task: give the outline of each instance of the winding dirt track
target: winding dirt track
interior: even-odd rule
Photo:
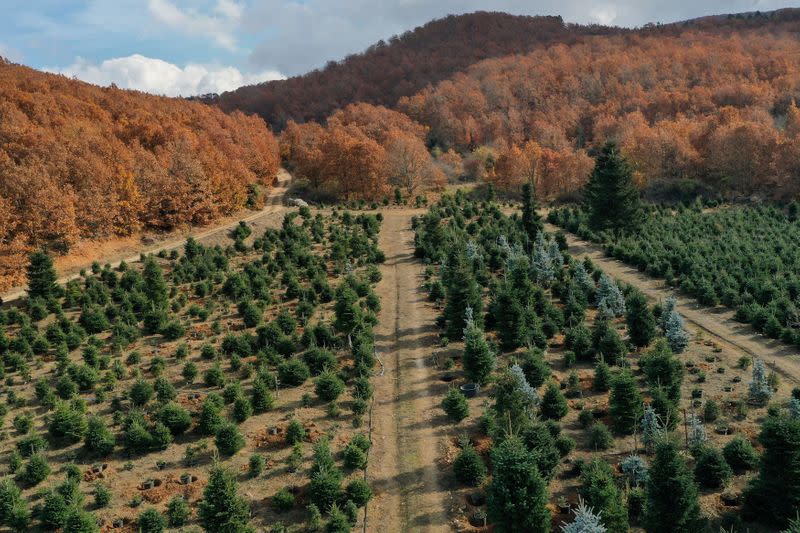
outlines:
[[[677,299],[679,310],[687,324],[687,329],[701,331],[703,335],[738,351],[764,360],[765,364],[789,382],[800,383],[800,351],[795,347],[767,338],[756,332],[748,325],[742,324],[734,320],[734,312],[723,306],[711,308],[700,305],[692,298],[686,296],[666,285],[663,280],[651,277],[615,259],[607,257],[600,246],[580,239],[572,234],[565,231],[570,253],[579,259],[587,256],[611,276],[639,288],[651,300],[664,300],[671,295]],[[545,224],[545,230],[556,233],[562,229],[550,224]]]
[[[177,231],[165,239],[147,246],[137,246],[135,253],[128,249],[93,259],[102,264],[109,263],[113,268],[117,266],[123,261],[130,263],[139,261],[141,253],[150,254],[164,250],[168,251],[182,247],[190,235],[203,245],[230,244],[227,233],[241,221],[246,221],[256,231],[267,226],[266,221],[286,211],[282,204],[292,177],[282,168],[277,175],[277,183],[270,191],[264,207],[260,211],[240,216],[228,217],[225,222],[207,228],[194,228],[175,237]],[[25,287],[16,287],[0,295],[3,303],[14,302],[26,294]],[[64,284],[79,277],[79,268],[75,268],[60,273],[58,284]],[[87,269],[91,266],[90,262],[81,267]]]
[[[446,491],[442,490],[440,470],[437,464],[443,440],[438,406],[442,393],[434,375],[431,359],[437,336],[435,324],[436,312],[426,301],[422,289],[422,265],[414,258],[413,235],[410,225],[410,216],[423,210],[383,210],[384,220],[380,236],[380,248],[386,253],[386,261],[382,267],[383,277],[377,288],[383,302],[376,330],[376,348],[384,372],[374,378],[375,398],[372,415],[372,448],[368,476],[376,493],[367,510],[365,530],[378,532],[413,531],[450,531],[446,511]]]

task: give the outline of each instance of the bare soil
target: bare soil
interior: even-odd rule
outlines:
[[[374,378],[375,398],[372,414],[372,447],[367,475],[376,495],[368,507],[365,526],[365,531],[450,531],[447,511],[450,494],[443,482],[441,460],[452,432],[439,406],[447,385],[437,380],[433,357],[437,349],[436,310],[428,303],[421,289],[423,267],[414,257],[413,234],[410,221],[412,214],[422,214],[425,210],[389,209],[383,211],[384,219],[380,237],[380,248],[386,253],[386,261],[382,268],[383,278],[376,289],[383,303],[376,330],[376,347],[381,363],[379,374]]]

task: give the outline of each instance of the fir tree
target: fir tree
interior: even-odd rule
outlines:
[[[238,495],[237,483],[233,475],[225,470],[220,465],[215,465],[210,472],[209,481],[204,489],[203,498],[198,505],[198,518],[201,525],[205,530],[211,532],[245,533],[253,530],[248,524],[250,513],[249,505],[246,500]]]
[[[617,229],[632,229],[640,223],[642,214],[640,202],[639,192],[633,182],[633,173],[627,162],[621,154],[617,145],[609,141],[602,149],[596,158],[595,167],[584,190],[584,197],[591,227],[596,230]]]
[[[500,339],[500,346],[503,351],[513,351],[524,343],[527,337],[525,314],[523,307],[507,284],[503,284],[496,288],[491,307],[495,327]]]
[[[541,405],[541,415],[544,419],[559,420],[567,414],[568,408],[566,400],[564,396],[557,385],[551,382],[548,386],[542,398]]]
[[[627,511],[623,502],[622,496],[615,483],[612,469],[606,461],[600,459],[596,459],[583,467],[581,474],[581,484],[580,493],[587,504],[598,510],[603,524],[610,533],[624,533],[628,531],[628,520]]]
[[[655,444],[663,438],[666,434],[665,428],[659,416],[651,405],[645,405],[641,422],[642,434],[642,441],[647,450],[651,450]]]
[[[601,524],[601,518],[599,514],[594,514],[593,508],[586,506],[584,500],[580,498],[578,506],[575,510],[575,518],[573,522],[568,524],[561,525],[562,533],[606,533],[607,529]]]
[[[650,343],[655,335],[656,325],[655,319],[648,305],[645,296],[640,292],[634,291],[627,301],[626,321],[628,329],[628,334],[632,343],[638,347],[645,347]]]
[[[546,485],[539,472],[534,454],[528,451],[517,438],[511,437],[494,447],[491,452],[493,471],[492,480],[487,490],[487,512],[496,532],[501,533],[513,533],[521,531],[534,531],[545,533],[550,531],[550,515],[547,505],[548,498]]]
[[[633,432],[642,414],[642,398],[633,376],[628,371],[624,371],[618,375],[613,384],[610,397],[610,412],[615,430],[624,434],[628,434]]]
[[[522,367],[526,380],[532,387],[538,387],[542,385],[550,375],[550,368],[545,361],[542,352],[536,348],[531,348],[523,355]]]
[[[601,311],[601,315],[607,318],[611,318],[621,316],[625,313],[625,300],[619,288],[615,282],[605,274],[601,274],[596,294],[597,307]]]
[[[676,444],[663,438],[656,446],[656,456],[651,465],[647,487],[647,501],[644,514],[644,525],[647,533],[694,533],[703,530],[705,520],[701,518],[697,495],[697,487],[683,460],[679,455]]]
[[[537,211],[535,192],[535,185],[531,182],[526,182],[522,188],[522,199],[523,205],[521,223],[530,243],[535,242],[538,235],[542,230],[542,221]]]
[[[706,488],[717,488],[721,486],[731,478],[732,474],[731,468],[725,460],[721,451],[713,446],[705,446],[700,452],[697,457],[694,470],[695,474],[695,478],[700,485]]]
[[[631,486],[637,487],[646,484],[649,477],[649,468],[645,460],[638,455],[631,455],[622,461],[621,465],[621,469]]]
[[[446,322],[446,335],[452,339],[457,339],[464,333],[467,326],[467,318],[465,314],[466,309],[472,309],[473,315],[472,319],[477,327],[483,327],[481,316],[483,307],[480,290],[470,268],[463,261],[459,261],[455,264],[448,264],[447,268],[449,281],[446,285],[446,305],[444,311],[444,315]]]
[[[517,374],[507,371],[499,376],[493,390],[495,402],[494,408],[497,418],[502,430],[510,430],[512,433],[529,424],[533,416],[533,410],[537,404],[538,398],[527,390],[520,381]]]
[[[161,268],[158,264],[152,257],[148,257],[145,262],[143,272],[144,286],[144,292],[155,309],[162,309],[166,307],[168,300],[168,287],[164,278]]]
[[[464,343],[463,364],[465,373],[468,379],[472,382],[480,384],[484,384],[493,369],[495,365],[495,357],[485,338],[484,332],[478,326],[475,322],[472,316],[473,308],[467,308],[465,322],[466,326],[464,330]]]
[[[30,299],[39,298],[47,299],[58,294],[58,288],[56,284],[57,277],[52,260],[48,254],[41,249],[30,254],[29,259],[29,264],[27,268],[28,294]]]
[[[665,322],[665,336],[670,347],[675,354],[683,353],[689,342],[689,335],[684,326],[683,320],[679,313],[673,309],[669,313]]]
[[[789,399],[788,410],[790,417],[796,420],[800,420],[800,399],[793,397]]]
[[[693,414],[689,414],[687,417],[688,441],[689,447],[692,448],[698,447],[704,445],[707,440],[707,435],[704,426],[698,417]]]
[[[601,358],[595,366],[593,382],[593,388],[595,391],[602,392],[608,391],[612,382],[612,378],[608,364]]]
[[[107,427],[103,419],[97,416],[92,416],[89,420],[84,442],[84,448],[88,454],[98,457],[104,457],[110,455],[113,451],[115,444],[115,437]]]
[[[677,401],[680,397],[684,368],[680,361],[674,356],[667,342],[663,339],[659,339],[649,351],[640,360],[640,365],[646,376],[649,384],[654,387],[663,387],[671,401]]]
[[[749,385],[748,390],[750,400],[760,405],[765,405],[773,395],[772,387],[769,384],[765,366],[761,359],[756,359],[752,372],[752,380]]]
[[[532,270],[534,280],[539,284],[545,287],[549,286],[555,278],[556,272],[556,268],[548,251],[548,246],[541,232],[537,238],[534,247],[532,259]]]
[[[752,480],[745,492],[743,512],[745,518],[763,520],[775,525],[783,526],[792,518],[800,507],[800,420],[783,415],[767,416],[762,425],[759,440],[765,449],[761,456],[758,477]]]

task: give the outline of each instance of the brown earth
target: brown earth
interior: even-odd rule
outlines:
[[[367,474],[376,496],[368,506],[364,530],[377,532],[396,531],[449,531],[447,508],[449,492],[443,485],[440,459],[451,436],[439,404],[446,390],[446,384],[435,380],[436,369],[432,357],[437,349],[436,311],[426,300],[422,288],[422,264],[414,258],[413,233],[410,222],[412,214],[422,215],[425,210],[389,209],[383,211],[384,219],[379,245],[386,255],[386,261],[382,268],[383,279],[376,288],[383,304],[376,330],[376,347],[381,366],[374,380],[375,398],[372,414],[372,435],[373,445]]]

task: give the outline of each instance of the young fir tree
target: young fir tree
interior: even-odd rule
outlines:
[[[584,190],[584,197],[590,225],[594,230],[621,229],[633,229],[641,222],[642,214],[639,192],[634,183],[632,170],[620,152],[618,146],[612,142],[607,142],[596,158],[595,167]]]
[[[550,531],[550,513],[547,507],[548,497],[546,483],[542,478],[537,467],[536,457],[516,437],[510,437],[491,450],[491,458],[493,469],[493,477],[487,491],[487,512],[495,531],[499,533],[512,533],[522,531],[532,531],[546,533]]]
[[[611,318],[621,316],[625,313],[625,300],[617,284],[609,277],[605,273],[601,275],[596,293],[596,304],[602,316],[606,318]]]
[[[499,336],[501,349],[506,352],[513,351],[524,343],[527,337],[527,333],[524,309],[519,300],[507,284],[502,284],[496,289],[491,307],[495,328]]]
[[[463,364],[465,373],[468,379],[472,382],[480,384],[484,384],[493,369],[495,365],[495,357],[485,338],[484,332],[478,326],[475,322],[472,316],[472,308],[467,307],[464,332],[464,343]]]
[[[674,356],[666,340],[660,338],[649,351],[641,358],[639,363],[647,378],[648,383],[653,387],[663,387],[671,401],[679,401],[684,372],[683,364]]]
[[[644,513],[644,525],[647,533],[693,533],[703,530],[705,521],[701,518],[697,494],[697,487],[692,476],[678,452],[676,444],[663,438],[656,446],[656,456],[650,467],[647,488],[647,501]]]
[[[446,305],[444,311],[444,315],[446,322],[446,334],[451,339],[457,339],[461,337],[467,325],[466,309],[472,309],[474,314],[473,319],[476,326],[482,327],[482,312],[483,306],[480,289],[469,266],[463,261],[452,261],[447,264],[448,278],[446,285]],[[460,254],[451,257],[461,258]]]
[[[670,347],[675,354],[683,353],[689,342],[689,333],[685,330],[682,317],[676,310],[672,309],[664,323],[664,328],[665,336]]]
[[[559,420],[567,414],[568,410],[567,401],[557,385],[552,382],[549,383],[541,401],[541,415],[544,419]]]
[[[561,527],[562,533],[606,533],[607,529],[602,523],[599,515],[594,513],[593,507],[587,507],[582,499],[579,499],[578,507],[574,511],[575,517],[574,521]]]
[[[238,495],[237,483],[234,476],[216,464],[210,472],[209,481],[204,489],[203,498],[198,505],[198,516],[200,524],[206,531],[213,532],[223,531],[231,533],[245,533],[253,530],[248,524],[250,513],[250,508],[246,500]]]
[[[162,309],[166,307],[168,300],[168,287],[164,278],[161,268],[158,264],[152,257],[148,257],[145,262],[143,271],[144,287],[144,291],[149,300],[156,309]]]
[[[752,372],[752,380],[749,385],[748,390],[750,400],[760,405],[765,405],[773,395],[772,387],[769,384],[765,366],[761,359],[756,359]]]
[[[704,446],[697,457],[694,470],[695,478],[700,485],[706,488],[718,488],[728,481],[732,475],[732,471],[720,450],[712,446]]]
[[[621,494],[616,485],[611,467],[607,462],[601,459],[596,459],[583,467],[581,474],[581,484],[580,493],[587,504],[598,510],[602,523],[610,533],[624,533],[628,531],[628,514]]]
[[[29,259],[29,264],[27,268],[28,294],[30,299],[39,298],[46,299],[57,294],[58,290],[56,283],[57,277],[52,260],[48,254],[41,249],[30,254]]]
[[[768,416],[762,425],[759,440],[764,448],[759,464],[759,476],[753,479],[745,491],[745,498],[743,511],[745,518],[762,520],[772,524],[783,526],[792,518],[800,507],[800,420],[781,414],[775,416]]]
[[[628,434],[632,433],[642,415],[642,406],[643,400],[635,381],[632,375],[627,371],[623,371],[615,379],[611,390],[610,399],[610,412],[614,428],[618,433]]]
[[[626,305],[626,321],[628,330],[628,334],[632,343],[638,347],[645,347],[651,342],[655,335],[656,331],[656,321],[648,305],[645,297],[640,291],[634,291],[632,295],[628,298]]]
[[[535,195],[535,185],[531,182],[526,182],[522,188],[522,199],[523,205],[521,223],[530,243],[535,242],[537,237],[543,226],[541,218],[538,214]]]

